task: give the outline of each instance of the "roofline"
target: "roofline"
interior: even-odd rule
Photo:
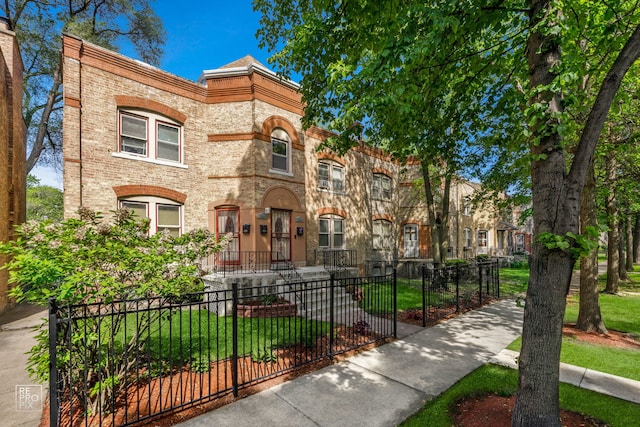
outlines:
[[[295,90],[299,90],[301,85],[291,80],[283,78],[271,70],[259,64],[252,63],[247,66],[234,67],[204,70],[198,80],[198,83],[204,84],[207,79],[219,78],[224,77],[243,76],[252,74],[254,72],[277,81]]]

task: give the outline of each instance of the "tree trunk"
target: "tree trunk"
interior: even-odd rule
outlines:
[[[625,281],[623,280],[628,280],[626,269],[626,256],[625,252],[626,244],[625,239],[626,235],[625,230],[625,223],[624,218],[618,221],[619,230],[618,233],[619,237],[618,246],[618,253],[619,257],[618,270],[619,279]]]
[[[634,263],[638,264],[640,261],[639,257],[640,255],[640,213],[636,213],[634,217],[633,238],[633,255]]]
[[[425,196],[427,203],[427,210],[429,218],[431,238],[432,258],[435,266],[439,266],[444,262],[442,250],[443,246],[441,239],[442,234],[440,229],[444,226],[442,217],[438,213],[435,206],[432,188],[429,164],[427,159],[421,159],[421,170],[424,183]]]
[[[618,211],[616,198],[613,189],[609,185],[610,191],[605,200],[605,205],[607,217],[608,233],[607,262],[607,280],[604,292],[613,294],[617,293],[619,282],[619,269],[620,261],[619,252],[620,240]],[[608,154],[605,164],[606,172],[606,183],[614,183],[616,172],[616,167],[615,160],[612,154]]]
[[[533,160],[531,171],[534,236],[530,261],[530,276],[525,305],[521,352],[519,360],[519,386],[512,418],[512,426],[535,426],[560,427],[559,396],[559,366],[563,320],[574,260],[568,253],[558,249],[550,249],[540,242],[541,233],[564,235],[568,232],[578,233],[578,217],[580,200],[574,194],[568,195],[565,151],[557,148],[562,146],[562,137],[556,132],[550,132],[549,128],[554,125],[563,109],[559,94],[548,91],[538,91],[531,101],[545,108],[545,117],[531,126],[537,142],[531,146]],[[550,85],[556,76],[552,69],[560,63],[560,48],[553,39],[533,29],[529,36],[527,50],[531,88]],[[546,0],[532,0],[530,15],[534,29],[537,20],[544,18],[549,6]]]
[[[625,227],[626,259],[626,271],[633,271],[634,266],[633,247],[633,238],[632,215],[625,215]]]
[[[576,328],[587,332],[608,333],[602,318],[599,302],[597,249],[587,256],[581,258],[580,269],[580,288],[579,311]],[[584,231],[588,226],[597,227],[596,185],[595,180],[593,163],[592,162],[583,191],[580,216],[581,222],[581,230]]]

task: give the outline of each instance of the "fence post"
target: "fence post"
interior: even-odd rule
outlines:
[[[500,281],[499,274],[500,268],[499,263],[500,262],[496,261],[495,274],[496,294],[496,296],[499,300],[500,296]]]
[[[460,304],[459,283],[459,265],[457,262],[455,265],[455,276],[456,296],[456,312],[460,312]]]
[[[392,282],[393,300],[393,334],[394,338],[397,338],[397,282],[397,270],[395,267],[393,270]]]
[[[238,397],[238,340],[239,342],[238,333],[238,283],[235,281],[232,285],[232,361],[231,368],[233,397]]]
[[[57,304],[55,298],[49,298],[49,322],[48,326],[49,340],[49,392],[50,396],[49,421],[49,426],[54,427],[58,425],[59,415],[59,399],[58,378],[56,350],[57,338]]]
[[[427,309],[427,303],[426,272],[426,265],[422,264],[421,268],[422,288],[422,327],[426,327]]]
[[[335,276],[335,272],[330,273],[330,300],[329,311],[330,309],[329,318],[330,327],[329,342],[329,358],[333,360],[334,342],[334,335],[333,331],[334,327],[334,298]]]
[[[482,266],[480,262],[479,261],[477,265],[478,269],[479,287],[479,304],[482,305],[482,293],[483,289],[482,282]]]

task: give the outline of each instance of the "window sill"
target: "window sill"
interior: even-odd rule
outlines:
[[[149,157],[140,156],[119,152],[111,152],[112,157],[146,162],[155,164],[159,165],[175,167],[183,169],[188,169],[188,166],[184,164],[175,162],[157,159],[147,158]]]
[[[271,173],[285,176],[292,177],[294,176],[293,173],[276,169],[269,169],[269,173]]]
[[[317,188],[317,191],[321,193],[325,193],[339,195],[347,195],[347,192],[345,191],[334,191],[329,189],[323,188]]]

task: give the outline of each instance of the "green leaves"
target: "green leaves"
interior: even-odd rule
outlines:
[[[585,234],[577,234],[570,232],[565,233],[565,235],[559,235],[548,232],[544,232],[539,234],[537,241],[550,250],[568,251],[574,259],[587,256],[598,248],[599,229],[590,225],[585,230]]]

